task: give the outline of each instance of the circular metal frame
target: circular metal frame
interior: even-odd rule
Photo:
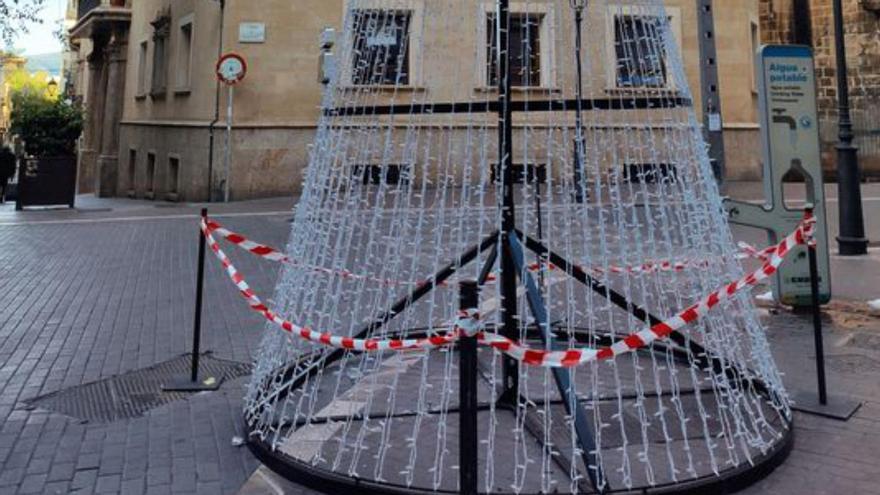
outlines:
[[[256,436],[247,423],[246,418],[242,417],[242,426],[249,449],[261,462],[278,474],[291,481],[326,494],[351,493],[357,492],[361,495],[398,495],[447,494],[458,493],[446,490],[438,491],[411,487],[390,483],[382,483],[351,477],[311,465],[276,449]],[[657,495],[666,494],[715,495],[739,491],[763,479],[785,461],[794,447],[793,417],[783,421],[784,434],[770,451],[755,457],[752,463],[746,463],[721,472],[717,475],[710,474],[676,483],[661,484],[634,489],[607,490],[605,494],[630,494]],[[272,382],[274,378],[283,375],[296,365],[281,366],[266,378],[266,382]],[[413,332],[393,332],[397,335],[405,333],[411,337],[420,330]],[[766,391],[766,386],[761,382],[751,383]],[[292,383],[287,392],[296,388],[300,384]],[[657,343],[657,349],[667,347]],[[306,360],[313,355],[309,354],[301,359]],[[678,355],[679,360],[686,357]]]
[[[291,481],[329,495],[345,493],[357,493],[361,495],[405,495],[452,494],[458,492],[444,491],[433,491],[391,484],[385,484],[354,478],[311,466],[282,452],[272,449],[270,445],[260,440],[248,438],[247,443],[250,450],[259,460],[273,471]],[[787,459],[794,445],[793,422],[788,421],[785,435],[773,450],[755,459],[754,465],[745,464],[733,469],[721,472],[719,476],[709,475],[675,484],[659,485],[649,488],[630,490],[609,490],[606,494],[649,494],[716,495],[737,492],[765,478]]]

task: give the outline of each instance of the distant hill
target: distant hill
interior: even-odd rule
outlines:
[[[61,75],[62,65],[62,55],[59,51],[58,53],[53,53],[33,55],[25,55],[26,59],[27,59],[26,68],[30,73],[42,71],[46,72],[51,76],[59,77]]]

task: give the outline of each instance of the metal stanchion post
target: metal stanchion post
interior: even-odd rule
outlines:
[[[821,317],[821,306],[819,300],[819,279],[817,257],[817,248],[815,243],[810,243],[808,247],[809,265],[811,281],[811,298],[815,346],[816,354],[816,362],[818,386],[818,397],[819,403],[823,406],[827,405],[827,397],[825,373],[824,352],[823,331]]]
[[[201,226],[207,222],[208,209],[202,208],[199,227],[199,248],[196,287],[194,324],[193,331],[193,341],[191,355],[191,369],[188,377],[175,380],[162,386],[163,391],[194,391],[217,390],[222,380],[214,377],[206,377],[199,381],[199,368],[203,290],[204,282],[204,273],[206,249],[206,238]]]
[[[808,253],[811,284],[811,299],[817,381],[818,389],[816,394],[809,392],[795,392],[793,409],[806,413],[846,421],[860,408],[861,403],[845,397],[835,396],[830,399],[827,393],[824,356],[823,326],[821,316],[820,291],[820,277],[818,267],[817,245],[812,241],[808,246]],[[812,208],[807,208],[806,213],[812,217]]]
[[[477,355],[477,336],[462,336],[459,341],[460,373],[459,396],[460,403],[459,450],[460,493],[464,495],[476,495],[478,491],[478,426]],[[465,311],[471,311],[479,307],[479,290],[477,281],[462,281],[460,285],[460,310]]]

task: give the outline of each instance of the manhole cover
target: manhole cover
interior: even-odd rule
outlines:
[[[161,386],[179,376],[185,376],[189,373],[191,360],[188,354],[154,366],[52,393],[28,401],[31,405],[91,422],[104,423],[141,416],[151,409],[187,397],[186,392],[162,392]],[[217,359],[207,354],[200,357],[200,369],[203,375],[209,375],[228,380],[247,375],[251,372],[250,365],[238,362]]]
[[[831,369],[838,372],[845,373],[875,372],[880,371],[880,361],[873,359],[869,357],[857,354],[848,354],[846,355],[835,355],[826,357],[826,365]]]

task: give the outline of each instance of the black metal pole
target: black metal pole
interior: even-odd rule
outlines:
[[[574,163],[575,201],[579,204],[583,204],[585,200],[584,181],[584,144],[582,110],[583,105],[582,70],[582,27],[583,13],[581,7],[575,7],[575,23],[576,27],[575,38],[575,51],[577,79],[576,86],[576,122]]]
[[[819,276],[817,260],[817,247],[815,243],[811,243],[808,247],[809,264],[811,283],[811,299],[813,318],[814,335],[815,345],[819,403],[823,406],[827,404],[826,380],[825,375],[824,352],[823,331],[821,317],[821,310],[819,290]]]
[[[853,144],[854,137],[850,112],[848,76],[846,57],[845,35],[843,13],[841,0],[833,0],[835,32],[835,41],[839,111],[839,142],[837,146],[837,162],[840,230],[837,238],[840,254],[847,256],[867,254],[868,240],[865,235],[864,220],[860,187],[861,179],[858,158],[858,150]]]
[[[199,247],[196,288],[195,312],[193,334],[191,377],[191,382],[197,382],[198,378],[200,345],[201,324],[203,291],[204,279],[204,272],[206,249],[206,238],[200,223],[199,232]],[[201,221],[206,223],[208,212],[207,207],[201,210]]]
[[[535,204],[537,220],[537,232],[538,238],[542,243],[544,239],[543,232],[543,223],[541,203],[541,184],[540,180],[535,180]],[[539,267],[538,274],[540,285],[540,290],[544,291],[545,285],[544,269],[547,260],[543,257],[539,256]]]
[[[195,307],[191,356],[191,366],[190,373],[162,385],[162,390],[166,392],[193,392],[217,390],[220,386],[223,379],[223,376],[199,376],[201,325],[206,249],[206,236],[200,227],[208,218],[208,210],[204,207],[201,211],[199,227],[199,249],[196,284]]]
[[[459,356],[460,360],[459,369],[460,381],[459,388],[460,414],[459,437],[459,465],[460,483],[459,492],[465,495],[478,495],[478,396],[477,381],[478,369],[476,336],[469,336],[460,338],[459,345]],[[460,286],[460,310],[465,311],[476,310],[479,306],[479,287],[477,281],[461,281]]]
[[[500,241],[497,230],[488,236],[479,244],[475,246],[429,278],[427,282],[420,285],[411,292],[395,302],[391,308],[378,316],[373,322],[367,324],[354,334],[351,338],[365,338],[370,336],[434,290],[459,271],[460,268],[472,262],[484,251],[493,249],[489,256],[490,261],[484,268],[481,280],[485,281],[496,258],[497,246]],[[346,355],[343,350],[336,350],[331,352],[327,352],[304,364],[287,368],[280,378],[283,382],[289,384],[279,389],[263,399],[263,403],[272,400],[282,400],[289,392],[300,386],[320,369]]]
[[[696,0],[699,39],[701,96],[703,117],[703,132],[704,138],[709,148],[709,156],[713,173],[719,186],[723,187],[725,179],[725,160],[724,135],[723,124],[713,130],[712,120],[717,118],[720,125],[722,116],[722,103],[720,95],[720,85],[717,60],[718,60],[716,43],[713,0]]]
[[[498,58],[498,143],[499,165],[502,177],[502,196],[501,200],[502,226],[499,246],[501,259],[501,308],[503,328],[502,335],[517,341],[519,334],[518,330],[517,283],[516,265],[502,245],[507,242],[508,235],[516,231],[515,212],[515,188],[512,161],[512,118],[511,95],[512,85],[510,61],[509,33],[510,23],[509,0],[498,0],[497,22]],[[503,399],[516,400],[518,396],[518,362],[506,356],[503,359]]]

